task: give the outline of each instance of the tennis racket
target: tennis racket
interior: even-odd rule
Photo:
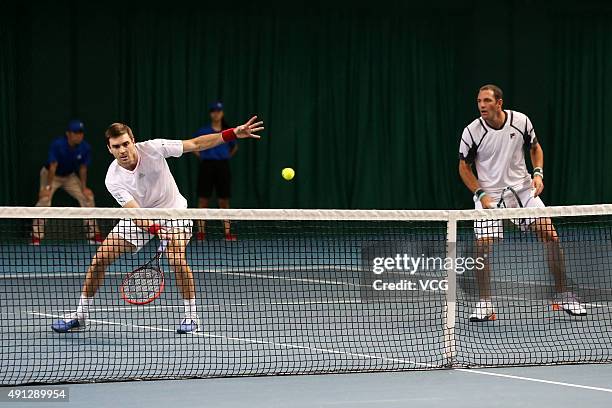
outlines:
[[[525,208],[517,192],[511,187],[506,187],[502,192],[499,200],[497,204],[494,208]],[[522,229],[526,228],[527,224],[525,219],[516,219],[512,221]]]
[[[165,277],[160,262],[160,257],[166,248],[168,241],[162,240],[154,257],[144,265],[125,276],[120,287],[120,292],[123,299],[128,303],[138,305],[144,305],[153,301],[159,297],[163,291],[165,284]]]
[[[512,187],[506,187],[502,192],[499,200],[497,204],[497,208],[523,208],[524,206],[517,193]]]

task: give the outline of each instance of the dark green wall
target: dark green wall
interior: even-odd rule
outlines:
[[[113,120],[129,122],[140,140],[157,137],[185,138],[206,121],[209,102],[220,97],[226,102],[226,116],[234,123],[258,112],[268,123],[261,142],[241,141],[239,153],[232,161],[234,180],[234,207],[384,208],[469,208],[472,199],[457,176],[457,148],[462,128],[476,116],[475,93],[479,86],[492,81],[506,90],[505,106],[530,115],[545,151],[546,187],[544,198],[550,205],[612,202],[610,143],[604,120],[610,117],[612,30],[610,7],[604,2],[546,2],[506,0],[486,9],[479,1],[443,2],[417,6],[391,1],[372,3],[337,2],[330,6],[323,2],[208,5],[204,3],[89,3],[69,1],[4,4],[0,18],[0,139],[3,143],[0,205],[34,205],[39,173],[50,140],[61,133],[69,117],[83,118],[95,154],[89,178],[100,206],[116,206],[102,184],[110,156],[105,149],[103,131]],[[181,190],[195,205],[196,158],[188,157],[170,161]],[[284,182],[279,175],[284,166],[294,166],[298,175],[293,183]],[[59,194],[56,204],[72,202]]]

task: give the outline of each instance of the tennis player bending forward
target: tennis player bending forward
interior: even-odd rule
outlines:
[[[165,159],[169,157],[179,157],[184,153],[204,150],[240,138],[259,138],[256,132],[263,130],[263,123],[255,116],[243,125],[217,133],[199,136],[189,140],[173,140],[157,139],[136,143],[131,128],[124,124],[114,123],[108,128],[105,134],[109,151],[116,159],[109,166],[105,182],[108,190],[123,208],[187,208],[187,201],[180,193]],[[192,272],[187,263],[185,250],[191,236],[192,220],[134,220],[124,219],[117,224],[98,249],[89,266],[77,310],[54,322],[51,328],[56,332],[62,333],[86,329],[89,308],[93,303],[94,297],[104,278],[106,268],[125,252],[141,248],[156,235],[161,239],[168,241],[166,252],[169,264],[175,273],[178,285],[184,300],[185,314],[176,331],[181,334],[197,332],[201,327],[196,310],[196,299],[195,284]]]
[[[509,187],[515,191],[520,201],[514,199],[510,206],[507,201],[505,206],[546,207],[539,196],[543,189],[543,151],[536,137],[533,126],[527,116],[519,112],[502,109],[503,101],[502,89],[494,85],[485,85],[479,89],[477,100],[480,117],[476,119],[465,128],[461,137],[459,159],[459,173],[464,183],[473,194],[476,209],[491,208],[497,203],[505,189]],[[565,265],[557,233],[550,218],[516,220],[524,230],[531,229],[546,246],[549,268],[554,276],[556,296],[555,303],[561,309],[574,316],[586,315],[586,309],[566,286]],[[501,220],[481,220],[474,223],[477,255],[485,260],[484,267],[476,272],[480,299],[469,319],[474,322],[495,320],[496,316],[491,297],[490,282],[490,270],[487,254],[495,239],[503,239],[503,225]],[[523,148],[529,149],[534,170],[533,179],[529,174],[526,167]],[[473,173],[472,164],[476,165],[478,179]]]

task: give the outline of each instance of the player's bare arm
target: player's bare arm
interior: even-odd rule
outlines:
[[[133,219],[134,224],[138,227],[148,232],[158,236],[161,239],[171,241],[172,239],[172,234],[167,233],[167,232],[152,220],[140,219]],[[131,200],[124,205],[123,208],[141,208],[139,204],[135,200]]]
[[[543,170],[544,154],[540,144],[536,141],[531,145],[530,150],[530,154],[532,163],[534,170],[534,174],[532,184],[533,189],[534,187],[534,196],[539,196],[542,192],[544,188],[543,177]]]
[[[134,219],[133,221],[135,225],[136,225],[140,228],[146,231],[150,228],[153,223],[153,221],[140,219]],[[140,206],[135,200],[131,200],[126,203],[123,207],[124,208],[140,208]]]
[[[232,129],[228,129],[221,132],[207,135],[198,136],[198,137],[183,141],[183,151],[184,153],[204,150],[212,148],[223,143],[228,142],[237,138],[254,138],[258,139],[261,137],[256,133],[264,130],[263,121],[254,122],[257,120],[257,116],[254,116],[244,124]]]
[[[480,188],[479,182],[473,172],[472,166],[464,160],[459,160],[459,173],[462,180],[471,193],[475,194]],[[491,208],[491,201],[489,196],[485,195],[480,199],[483,208]]]
[[[140,219],[135,219],[131,221],[133,221],[135,225],[136,225],[140,228],[146,231],[148,231],[154,223],[154,222],[150,220]],[[124,208],[141,208],[139,204],[135,200],[131,200],[126,203],[123,207]]]

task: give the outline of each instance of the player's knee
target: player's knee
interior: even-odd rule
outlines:
[[[535,223],[535,230],[542,241],[547,242],[558,242],[559,238],[555,228],[550,220],[537,220]]]
[[[187,264],[186,261],[184,250],[180,245],[173,244],[174,241],[168,244],[167,251],[167,258],[170,266],[174,268],[183,266]]]
[[[108,259],[106,259],[103,255],[97,254],[92,260],[90,270],[94,277],[103,277],[106,269],[110,263]]]
[[[476,246],[477,250],[483,250],[488,251],[495,241],[495,239],[491,237],[484,237],[476,240]]]
[[[108,247],[103,245],[98,250],[92,261],[91,265],[93,269],[100,270],[104,270],[114,261],[115,257],[114,253],[110,251]]]
[[[544,235],[544,240],[547,242],[551,242],[555,243],[559,241],[558,235],[557,235],[556,231],[552,230],[553,231],[546,231]]]

